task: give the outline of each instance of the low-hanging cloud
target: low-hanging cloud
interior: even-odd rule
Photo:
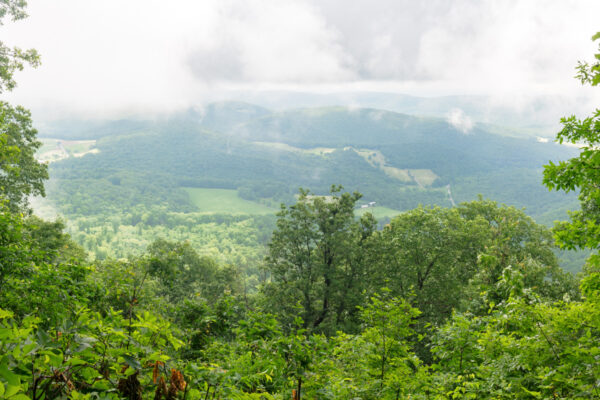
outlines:
[[[458,130],[464,134],[469,134],[473,128],[474,124],[471,118],[465,114],[463,110],[456,108],[450,111],[447,115],[446,119],[448,123]]]
[[[35,110],[109,115],[116,113],[169,111],[227,96],[232,91],[275,89],[340,92],[352,90],[406,92],[417,95],[466,94],[493,94],[509,100],[516,95],[533,95],[582,93],[572,77],[576,60],[592,56],[596,46],[588,39],[599,28],[600,3],[596,0],[540,0],[535,2],[478,0],[436,0],[417,2],[410,0],[349,1],[335,0],[173,0],[169,2],[154,0],[105,0],[101,2],[86,2],[79,0],[28,0],[30,19],[1,27],[5,43],[38,48],[44,64],[37,70],[28,70],[16,77],[20,85],[9,98]]]

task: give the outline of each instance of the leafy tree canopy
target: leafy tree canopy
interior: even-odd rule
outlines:
[[[549,189],[569,191],[580,190],[581,211],[570,212],[571,221],[557,224],[554,231],[559,245],[567,249],[582,248],[597,249],[600,244],[600,153],[599,147],[600,139],[600,108],[591,116],[581,119],[573,115],[567,118],[562,118],[563,129],[557,134],[557,142],[562,143],[568,143],[580,146],[581,151],[578,157],[556,163],[551,162],[545,166],[544,175],[544,183]],[[600,42],[594,63],[580,62],[577,68],[577,78],[584,84],[595,86],[600,85]],[[595,41],[600,40],[600,31],[591,38]],[[597,257],[592,257],[591,261],[597,265],[599,261]]]
[[[7,46],[0,40],[0,93],[11,90],[17,85],[13,77],[15,72],[23,70],[25,64],[29,64],[34,67],[38,67],[40,60],[39,55],[35,49],[23,50],[17,47],[12,47]],[[14,21],[25,19],[27,15],[24,10],[26,3],[24,0],[0,0],[0,25],[3,25],[3,20],[8,16]]]
[[[26,207],[28,195],[45,195],[42,181],[48,178],[47,166],[37,162],[34,157],[35,152],[42,144],[36,140],[37,131],[32,127],[30,112],[21,107],[12,108],[7,102],[0,102],[0,201],[7,201],[12,211]],[[36,67],[39,63],[39,56],[35,50],[24,51],[16,47],[10,48],[0,41],[0,93],[12,90],[16,85],[14,78],[14,72],[24,69],[24,62]],[[27,3],[23,0],[0,0],[0,26],[7,15],[14,21],[22,19],[28,15],[23,11]]]
[[[288,207],[284,206],[278,216],[277,227],[273,234],[265,264],[272,275],[272,283],[265,288],[266,296],[276,309],[289,316],[297,314],[296,304],[301,308],[304,327],[332,333],[335,327],[358,320],[356,305],[361,303],[366,273],[362,259],[363,255],[362,248],[366,240],[374,230],[375,222],[371,214],[366,214],[359,222],[354,219],[354,207],[361,195],[357,193],[341,193],[342,186],[333,186],[329,196],[315,196],[301,189],[297,204]]]
[[[0,102],[0,199],[7,201],[11,210],[26,209],[28,197],[32,195],[45,195],[43,181],[48,178],[47,165],[38,162],[35,158],[35,152],[42,145],[36,138],[37,131],[32,126],[31,113],[20,106],[14,108],[5,102]]]

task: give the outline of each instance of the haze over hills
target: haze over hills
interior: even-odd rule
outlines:
[[[512,95],[507,97],[476,95],[456,95],[423,97],[397,93],[373,92],[341,92],[323,93],[275,90],[269,91],[263,90],[258,92],[248,91],[236,91],[213,95],[214,98],[223,98],[223,100],[193,107],[186,111],[180,111],[178,115],[204,116],[203,126],[222,129],[227,126],[231,127],[244,121],[254,113],[256,117],[270,113],[302,108],[314,108],[329,107],[334,105],[347,107],[351,109],[371,108],[418,116],[450,119],[457,113],[467,121],[484,125],[500,134],[520,137],[527,136],[538,136],[553,138],[560,127],[559,121],[567,109],[572,113],[584,115],[594,110],[595,101],[588,96],[574,97],[554,95],[534,96]],[[42,135],[49,136],[58,134],[78,137],[90,135],[95,136],[107,134],[116,121],[121,125],[128,124],[130,128],[144,124],[148,117],[148,112],[141,113],[124,113],[122,117],[112,117],[113,124],[107,124],[105,120],[94,118],[73,117],[62,120],[51,114],[44,119],[44,113],[36,120]],[[240,104],[253,105],[239,115],[231,111],[231,105],[236,103]],[[171,113],[163,114],[152,112],[154,120],[163,120],[172,117]]]
[[[560,127],[559,121],[566,111],[584,115],[593,110],[595,102],[585,95],[577,98],[557,95],[529,96],[518,95],[502,96],[470,95],[454,95],[423,97],[396,93],[374,92],[363,92],[319,93],[279,91],[261,91],[260,93],[236,92],[229,96],[278,111],[296,108],[304,108],[325,107],[333,105],[342,105],[351,108],[373,108],[419,116],[446,118],[458,111],[470,120],[483,124],[501,127],[498,133],[519,136],[540,136],[552,138]]]
[[[64,191],[78,180],[100,180],[96,184],[118,186],[117,182],[132,177],[150,177],[145,184],[136,181],[140,191],[154,186],[163,179],[175,188],[194,187],[239,189],[247,199],[285,201],[302,186],[323,194],[333,182],[343,184],[350,190],[359,190],[370,200],[401,211],[422,204],[451,205],[446,184],[450,186],[456,201],[473,199],[478,193],[508,204],[524,207],[537,216],[573,197],[548,192],[540,183],[540,168],[547,161],[570,158],[577,150],[539,141],[529,137],[518,138],[493,134],[484,126],[476,124],[467,130],[443,119],[411,116],[382,110],[339,107],[308,108],[274,112],[246,103],[227,102],[210,104],[201,113],[193,110],[159,121],[112,121],[81,131],[75,129],[50,132],[53,136],[64,139],[96,139],[97,154],[65,160],[52,165],[52,175]],[[175,190],[163,199],[175,210],[188,210],[190,206],[181,190]],[[56,198],[58,207],[67,210],[61,195],[67,192],[51,191],[51,199]],[[123,207],[128,203],[122,199],[113,203]],[[87,185],[82,183],[79,193],[85,193]]]
[[[155,120],[118,120],[86,125],[79,121],[64,122],[40,134],[60,139],[66,156],[51,164],[51,181],[48,186],[48,198],[55,208],[70,221],[74,237],[93,251],[95,246],[105,249],[97,254],[124,256],[143,248],[151,239],[161,235],[155,231],[142,241],[143,231],[138,222],[158,229],[167,214],[180,213],[206,219],[207,215],[224,214],[252,217],[251,226],[259,221],[269,227],[280,202],[293,203],[299,187],[307,188],[318,194],[327,194],[331,184],[341,184],[348,190],[364,193],[360,204],[376,203],[376,208],[369,208],[383,221],[399,212],[423,205],[451,206],[456,203],[476,199],[479,194],[502,203],[522,207],[540,222],[551,224],[554,219],[564,218],[564,211],[577,206],[576,196],[548,191],[541,183],[541,166],[549,161],[571,158],[578,150],[547,142],[541,142],[530,136],[518,137],[502,135],[482,124],[472,124],[469,128],[443,118],[419,117],[372,108],[322,107],[275,111],[243,102],[211,103],[201,110],[191,110]],[[87,237],[105,225],[112,226],[113,237],[92,245]],[[142,234],[136,239],[119,232],[121,224]],[[45,151],[52,151],[52,140],[46,139]],[[217,208],[212,198],[223,198]]]

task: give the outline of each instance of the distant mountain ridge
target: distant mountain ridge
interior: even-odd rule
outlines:
[[[273,112],[256,105],[240,102],[223,102],[150,121],[132,120],[110,121],[77,131],[76,126],[86,127],[84,123],[68,125],[62,132],[57,124],[51,135],[65,139],[96,139],[98,153],[54,163],[50,171],[56,183],[49,195],[65,213],[93,212],[93,206],[74,207],[69,196],[80,193],[79,198],[89,199],[100,198],[96,205],[103,211],[132,207],[139,201],[149,205],[155,200],[175,210],[192,210],[193,206],[186,198],[185,187],[236,188],[243,198],[258,201],[292,201],[298,186],[307,187],[318,193],[326,192],[332,183],[341,183],[348,189],[362,191],[367,199],[400,211],[421,204],[451,205],[446,186],[450,184],[455,201],[471,200],[479,193],[496,200],[528,209],[531,214],[539,216],[572,206],[575,197],[547,191],[541,184],[541,169],[544,162],[572,157],[577,150],[550,143],[539,143],[533,137],[515,138],[490,132],[485,125],[476,124],[466,133],[442,118],[418,117],[378,109],[339,107],[307,108]]]

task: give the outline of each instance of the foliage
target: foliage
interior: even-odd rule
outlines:
[[[127,212],[72,217],[66,229],[72,236],[93,258],[101,260],[108,258],[123,258],[141,256],[150,244],[160,238],[169,241],[187,241],[198,253],[222,262],[228,262],[248,269],[264,257],[266,244],[275,225],[275,215],[260,216],[217,214],[183,213],[170,212],[164,207],[159,206],[147,207],[140,205]]]
[[[27,235],[33,240],[43,253],[48,262],[66,262],[72,260],[79,262],[87,257],[86,252],[76,243],[72,240],[71,236],[65,233],[65,222],[59,219],[52,222],[44,220],[32,214],[25,221],[25,227]]]
[[[434,340],[433,351],[437,358],[435,381],[440,398],[444,395],[461,398],[527,399],[534,398],[600,398],[596,378],[598,373],[597,348],[600,337],[598,329],[600,320],[594,298],[581,302],[561,302],[553,304],[541,302],[528,291],[514,291],[509,299],[491,310],[489,315],[477,317],[469,314],[453,316],[437,333]]]
[[[415,333],[409,328],[420,313],[417,309],[411,307],[406,300],[390,297],[389,292],[384,290],[384,296],[376,294],[371,298],[367,306],[361,309],[361,318],[366,325],[360,336],[369,347],[365,360],[364,368],[369,376],[369,381],[361,383],[371,392],[369,397],[378,399],[403,397],[414,389],[412,380],[414,373],[418,371],[420,362],[412,353],[409,338]]]
[[[4,397],[13,399],[72,398],[89,399],[93,398],[118,399],[124,396],[130,399],[141,399],[144,392],[148,395],[159,391],[165,379],[163,375],[169,376],[165,363],[170,361],[170,357],[164,353],[180,345],[179,341],[171,335],[168,324],[146,313],[138,316],[133,323],[124,319],[120,313],[111,311],[104,317],[83,308],[76,311],[75,315],[53,330],[39,329],[39,319],[29,317],[20,322],[10,319],[12,313],[0,309],[0,323],[3,333],[0,337],[0,348],[4,354],[0,361],[0,390],[4,389]],[[179,378],[178,391],[185,391],[185,383],[179,373],[173,373]]]
[[[23,50],[17,47],[11,48],[0,42],[0,93],[14,89],[16,83],[13,77],[15,72],[23,70],[25,63],[29,64],[34,67],[38,67],[40,60],[37,51],[33,49]],[[5,17],[10,16],[11,20],[16,21],[28,17],[24,9],[26,5],[25,0],[0,0],[0,27]]]
[[[420,207],[395,217],[381,232],[377,232],[372,239],[369,259],[372,290],[376,291],[387,285],[395,297],[410,298],[414,292],[414,304],[422,313],[422,320],[429,322],[439,322],[448,317],[453,309],[457,307],[464,295],[463,291],[468,281],[475,273],[477,254],[482,247],[487,233],[482,221],[478,219],[471,221],[463,219],[457,209],[427,208]]]
[[[483,220],[486,227],[482,242],[477,254],[477,273],[471,277],[467,291],[467,296],[472,302],[465,306],[474,312],[483,313],[487,311],[486,302],[497,304],[507,299],[508,293],[502,293],[497,285],[506,269],[510,267],[518,269],[524,278],[523,284],[546,300],[560,300],[566,295],[577,298],[577,285],[571,274],[564,272],[560,267],[554,251],[554,243],[550,230],[544,226],[535,223],[533,219],[514,207],[498,206],[496,202],[480,199],[479,201],[461,204],[458,209],[462,217],[468,221]]]
[[[19,106],[14,108],[4,101],[0,101],[0,202],[8,201],[8,205],[13,211],[27,207],[27,196],[32,195],[44,194],[43,180],[48,178],[47,167],[37,162],[34,157],[35,152],[42,144],[35,139],[37,131],[33,129],[30,112]],[[23,69],[25,62],[35,67],[39,64],[39,56],[35,50],[28,50],[24,51],[16,47],[10,48],[0,41],[0,93],[12,90],[16,85],[13,76],[15,72]],[[22,19],[28,15],[23,11],[27,3],[23,0],[0,0],[0,27],[7,15],[14,21]]]
[[[194,296],[201,296],[213,302],[226,290],[231,291],[232,287],[236,288],[236,280],[235,272],[228,269],[219,274],[219,269],[214,261],[207,257],[200,257],[188,243],[175,243],[162,240],[157,240],[148,247],[148,271],[151,276],[157,277],[162,286],[159,292],[162,296],[171,298],[171,302],[176,303],[184,298]]]
[[[269,253],[266,259],[266,266],[271,274],[271,283],[263,288],[270,306],[286,319],[284,325],[290,326],[296,311],[297,304],[301,309],[301,313],[305,328],[322,332],[333,333],[336,328],[357,320],[356,307],[361,303],[364,280],[366,276],[361,248],[374,229],[374,220],[370,214],[365,215],[360,221],[355,221],[353,211],[360,194],[343,193],[338,195],[342,188],[333,186],[329,197],[312,196],[308,191],[301,190],[297,203],[289,207],[283,205],[278,217],[277,226],[269,246]]]
[[[36,138],[37,131],[33,129],[30,112],[21,107],[12,108],[7,102],[0,102],[0,199],[7,200],[10,208],[14,210],[25,208],[27,204],[27,197],[31,195],[45,195],[43,181],[48,178],[47,166],[36,161],[34,154],[41,144]]]
[[[550,231],[543,226],[537,224],[522,211],[481,198],[477,201],[460,204],[457,208],[449,209],[420,207],[397,216],[381,231],[375,233],[369,242],[368,261],[371,269],[368,281],[373,292],[387,285],[395,296],[413,299],[415,306],[422,312],[421,321],[432,323],[441,323],[450,316],[453,310],[469,308],[476,313],[486,312],[487,308],[478,304],[483,300],[482,295],[490,302],[498,303],[504,298],[495,287],[504,269],[510,265],[520,268],[525,275],[527,287],[534,288],[537,293],[549,299],[561,299],[566,292],[576,297],[576,286],[571,276],[561,270],[553,250],[553,243]]]
[[[558,242],[560,246],[568,249],[583,248],[597,249],[600,242],[600,235],[598,231],[599,221],[600,188],[598,187],[600,164],[600,153],[597,148],[600,140],[600,108],[592,116],[582,119],[573,116],[561,119],[564,128],[557,134],[557,142],[575,144],[581,147],[581,151],[578,157],[556,163],[551,162],[544,168],[544,183],[550,189],[569,191],[578,190],[581,204],[581,210],[570,213],[571,221],[557,224],[554,230]],[[596,60],[592,65],[580,62],[577,76],[583,84],[589,84],[596,87],[600,82],[600,50],[595,56]],[[592,40],[600,40],[600,32],[593,36]],[[597,256],[591,258],[595,265],[599,264]]]

